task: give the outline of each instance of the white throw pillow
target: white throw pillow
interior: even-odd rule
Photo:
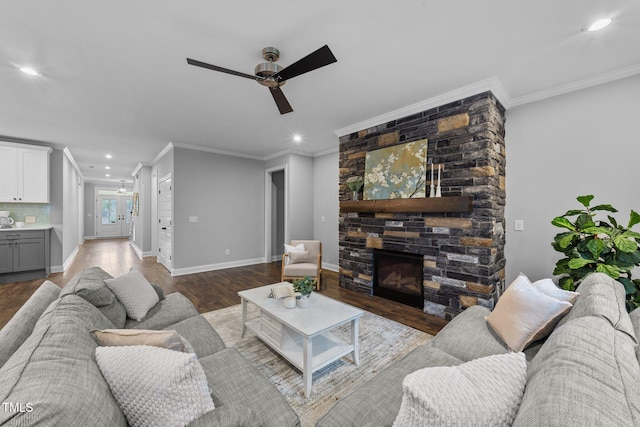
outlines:
[[[96,347],[96,359],[103,376],[131,426],[184,426],[215,408],[209,389],[205,373],[195,354],[184,353],[153,346],[125,346],[121,347]]]
[[[460,427],[474,426],[478,427],[511,426],[514,420],[521,401],[526,383],[526,360],[523,352],[496,355],[480,358],[454,367],[434,367],[422,369],[407,375],[403,381],[403,397],[400,409],[393,427],[433,426]]]
[[[295,246],[284,244],[284,249],[286,254],[290,254],[292,252],[304,252],[305,248],[303,243],[301,243]],[[291,261],[290,257],[286,257],[286,263],[287,265],[291,263]]]
[[[160,347],[188,353],[195,353],[190,343],[174,330],[153,330],[131,329],[104,329],[102,330],[93,330],[90,332],[98,344],[102,346],[124,346],[143,345]]]
[[[159,302],[159,296],[151,285],[139,271],[132,270],[127,273],[116,278],[108,279],[104,281],[107,286],[115,295],[125,308],[128,317],[138,321],[142,320],[149,310]]]
[[[557,286],[550,278],[546,278],[537,281],[532,284],[537,290],[545,294],[555,298],[561,301],[566,301],[572,304],[574,304],[578,297],[579,293],[562,289]]]
[[[549,335],[562,317],[573,307],[571,303],[564,301],[560,301],[537,290],[522,272],[511,284],[500,298],[492,312],[487,316],[486,320],[493,330],[498,334],[511,350],[520,352],[530,344]]]

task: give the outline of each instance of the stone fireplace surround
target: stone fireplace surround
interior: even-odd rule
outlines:
[[[505,176],[504,109],[491,92],[485,92],[451,103],[340,137],[339,174],[340,189],[339,248],[340,286],[371,295],[373,291],[373,250],[379,249],[423,255],[424,312],[449,320],[467,307],[478,304],[492,308],[504,288],[505,200]],[[442,199],[371,201],[351,201],[351,193],[344,183],[350,176],[364,176],[366,152],[405,143],[426,138],[428,142],[427,159],[442,166]]]

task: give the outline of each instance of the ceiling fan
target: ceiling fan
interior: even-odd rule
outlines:
[[[252,75],[240,72],[188,58],[187,59],[188,64],[254,80],[260,84],[268,88],[281,114],[285,114],[294,111],[280,88],[287,80],[330,64],[338,61],[337,60],[327,45],[324,46],[315,51],[292,64],[284,68],[275,62],[279,59],[280,54],[279,50],[273,47],[265,47],[262,51],[262,57],[269,62],[258,64],[255,68],[255,75]]]

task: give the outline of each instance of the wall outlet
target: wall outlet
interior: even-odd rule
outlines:
[[[34,216],[25,216],[25,223],[27,223],[31,224],[36,222],[36,217]]]
[[[197,223],[198,221],[198,216],[190,216],[189,218],[189,222],[192,223]]]
[[[230,249],[225,249],[225,255],[228,255],[226,256],[230,255]]]

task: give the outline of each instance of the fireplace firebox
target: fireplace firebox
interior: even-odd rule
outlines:
[[[374,268],[373,269],[373,294],[388,299],[414,307],[424,309],[423,272],[423,256],[414,254],[376,249],[373,255]]]

